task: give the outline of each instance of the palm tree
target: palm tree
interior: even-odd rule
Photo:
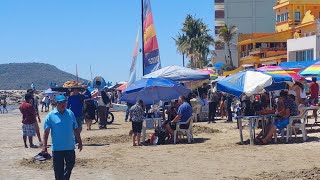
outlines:
[[[183,28],[181,29],[182,33],[178,33],[178,35],[174,39],[177,47],[177,51],[181,53],[182,54],[186,54],[186,56],[190,58],[190,63],[192,68],[202,68],[205,63],[206,65],[207,59],[207,57],[210,51],[209,47],[213,45],[214,41],[211,35],[209,34],[210,30],[209,30],[207,25],[201,20],[203,19],[196,19],[191,15],[187,15],[187,16],[183,24]]]
[[[232,59],[230,46],[232,45],[232,40],[236,35],[237,27],[233,25],[229,26],[229,27],[226,25],[221,28],[220,27],[219,33],[219,37],[223,43],[224,43],[228,46],[227,47],[229,54],[230,60],[229,64],[231,67],[235,67],[233,65],[233,61]]]

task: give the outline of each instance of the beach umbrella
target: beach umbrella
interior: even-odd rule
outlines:
[[[116,90],[123,91],[127,88],[127,83],[125,83],[123,84],[117,88],[116,89]]]
[[[174,81],[184,82],[193,81],[210,79],[210,75],[209,74],[188,68],[175,65],[171,66],[168,66],[153,72],[142,77],[145,79],[152,78],[163,78],[168,79]]]
[[[318,61],[316,62],[300,72],[299,74],[303,76],[320,76],[320,61]]]
[[[279,66],[264,66],[257,69],[260,71],[265,72],[269,74],[281,75],[288,76],[292,77],[294,80],[299,81],[305,80],[305,78],[298,74],[296,71],[292,70]]]
[[[239,97],[245,93],[246,95],[250,96],[261,92],[266,88],[270,86],[275,83],[289,82],[293,81],[292,77],[288,76],[269,74],[260,71],[254,70],[245,70],[247,71],[242,71],[229,76],[224,79],[217,82],[217,91],[221,91]],[[279,90],[276,88],[271,88],[274,90]],[[280,85],[279,88],[283,88]]]
[[[161,78],[147,78],[149,79],[144,79],[137,81],[126,88],[126,89],[122,94],[121,98],[119,99],[122,101],[129,102],[134,104],[138,100],[143,100],[145,105],[146,104],[153,104],[159,102],[160,100],[165,101],[176,99],[180,96],[183,95],[188,95],[191,91],[191,90],[180,84],[176,82],[167,79]]]

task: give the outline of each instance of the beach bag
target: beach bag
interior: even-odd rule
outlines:
[[[162,128],[156,128],[155,130],[155,134],[157,138],[156,137],[157,141],[156,143],[157,145],[161,145],[165,144],[165,140],[166,136],[165,130]]]

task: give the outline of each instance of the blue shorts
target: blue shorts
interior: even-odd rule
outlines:
[[[284,118],[286,119],[277,120],[274,124],[277,128],[279,131],[280,131],[285,128],[286,128],[286,127],[289,123],[289,118]]]
[[[83,118],[81,115],[80,117],[76,117],[76,119],[78,126],[79,129],[82,130]]]

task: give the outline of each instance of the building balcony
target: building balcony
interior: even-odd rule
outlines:
[[[285,51],[288,49],[285,47],[277,47],[269,48],[271,47],[267,47],[265,48],[256,48],[249,50],[241,52],[241,57],[245,57],[247,56],[260,54],[273,51],[275,52],[280,51]]]
[[[282,59],[286,59],[287,58],[287,54],[285,53],[286,54],[282,54],[274,56],[262,58],[260,58],[260,62],[266,62],[273,61],[271,62],[276,61],[281,61]]]

